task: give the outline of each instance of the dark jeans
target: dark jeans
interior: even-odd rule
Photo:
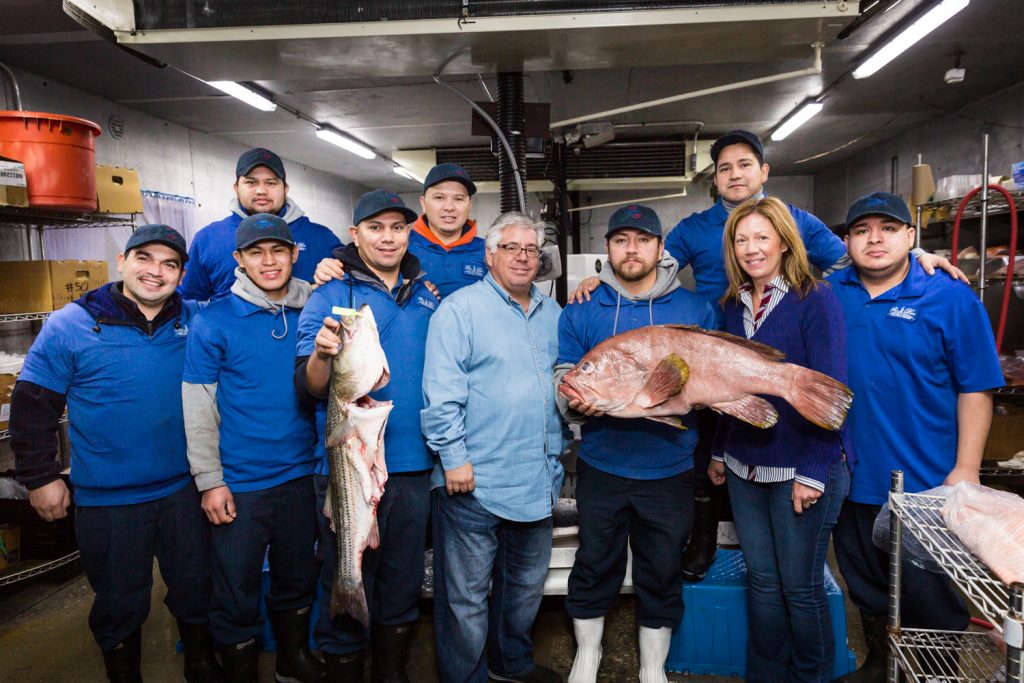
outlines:
[[[213,597],[210,613],[211,630],[215,639],[225,645],[241,643],[259,634],[263,623],[259,607],[264,557],[269,561],[270,587],[265,598],[270,612],[297,609],[309,606],[313,601],[316,582],[314,545],[316,538],[315,499],[310,476],[304,476],[268,489],[248,492],[233,492],[237,515],[233,523],[210,526],[213,543]]]
[[[747,655],[747,683],[810,682],[818,683],[832,680],[835,646],[824,582],[824,571],[830,536],[843,502],[849,492],[850,474],[845,461],[834,464],[830,469],[824,492],[817,503],[798,515],[794,512],[791,497],[793,482],[767,483],[750,482],[726,470],[737,531],[747,568],[749,621]]]
[[[490,513],[470,494],[448,495],[443,487],[433,490],[434,594],[434,613],[437,660],[442,683],[486,683],[489,671],[502,676],[519,676],[534,668],[531,632],[541,601],[552,548],[551,516],[535,522],[513,522]]]
[[[168,590],[164,602],[174,617],[187,623],[206,624],[211,587],[209,534],[196,487],[190,482],[179,490],[163,498],[145,503],[116,506],[77,506],[75,513],[75,533],[86,575],[96,595],[89,616],[89,625],[101,650],[109,650],[140,628],[149,614],[153,577],[153,556],[157,556],[160,571]]]
[[[888,610],[889,555],[872,544],[872,528],[881,506],[846,501],[835,529],[833,539],[836,557],[852,601],[864,614],[885,615]],[[966,629],[971,615],[946,575],[926,571],[905,560],[902,565],[901,619],[903,627],[960,631]]]
[[[652,628],[675,627],[683,616],[682,590],[678,555],[690,531],[693,519],[693,470],[675,476],[653,480],[629,479],[606,473],[589,465],[581,459],[577,465],[577,502],[579,510],[579,547],[568,581],[568,595],[565,602],[567,612],[572,618],[585,619],[606,615],[617,598],[627,566],[627,542],[633,551],[632,579],[637,598],[637,620],[640,625]]]
[[[372,623],[391,626],[413,622],[418,618],[424,571],[424,557],[426,530],[430,512],[430,471],[390,474],[376,512],[381,545],[375,550],[365,549],[362,560],[362,577]],[[364,649],[369,644],[370,633],[360,623],[346,614],[331,620],[330,615],[330,598],[337,565],[337,537],[330,527],[330,521],[322,513],[329,482],[328,476],[314,475],[318,513],[317,517],[324,561],[319,575],[323,593],[314,633],[315,642],[323,651],[334,654],[343,654]]]

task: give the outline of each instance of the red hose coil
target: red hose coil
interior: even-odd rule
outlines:
[[[1010,255],[1008,261],[1006,278],[996,336],[997,351],[1001,351],[1013,281],[1013,272],[1015,263],[1017,247],[1018,225],[1017,210],[1011,194],[1005,187],[990,183],[987,187],[1003,194],[1009,206],[1011,222],[1011,233],[1009,249]],[[952,264],[956,267],[958,260],[958,251],[960,225],[965,208],[968,203],[983,188],[979,186],[966,194],[959,204],[954,221],[952,240]],[[980,254],[980,259],[987,259],[986,254]]]

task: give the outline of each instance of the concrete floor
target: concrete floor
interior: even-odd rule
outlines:
[[[83,576],[72,571],[57,579],[41,578],[16,590],[4,589],[0,597],[0,680],[23,683],[68,681],[89,683],[105,681],[102,659],[87,626],[87,615],[93,596]],[[143,629],[143,675],[149,683],[181,682],[181,658],[174,650],[177,634],[175,624],[162,602],[165,590],[156,571],[152,611]],[[636,638],[633,596],[622,596],[613,612],[607,618],[603,658],[599,680],[603,683],[618,683],[637,680]],[[549,597],[544,600],[535,631],[536,660],[568,676],[574,653],[572,630],[560,597]],[[427,613],[421,617],[411,655],[410,674],[415,683],[436,683],[431,615]],[[736,681],[741,679],[669,674],[669,681],[717,682]],[[273,682],[273,653],[262,653],[260,681]]]

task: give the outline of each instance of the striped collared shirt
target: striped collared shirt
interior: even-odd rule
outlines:
[[[771,312],[789,291],[789,286],[782,275],[778,275],[765,285],[764,292],[755,310],[752,283],[748,282],[740,286],[740,299],[744,306],[743,318],[745,335],[748,339],[752,338]],[[777,483],[792,480],[821,491],[825,488],[823,482],[796,475],[794,467],[762,466],[748,465],[726,453],[724,459],[727,466],[734,474],[749,481],[761,483]]]

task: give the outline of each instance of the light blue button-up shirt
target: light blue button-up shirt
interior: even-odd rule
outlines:
[[[529,312],[525,311],[489,274],[482,281],[462,288],[445,298],[431,320],[426,342],[426,360],[423,381],[425,407],[421,413],[422,428],[429,447],[438,457],[432,476],[433,487],[444,487],[444,472],[472,462],[475,482],[474,498],[489,512],[506,520],[528,522],[547,518],[561,488],[563,472],[559,459],[564,446],[561,424],[556,408],[552,376],[558,353],[557,329],[560,309],[557,303],[532,286]]]

